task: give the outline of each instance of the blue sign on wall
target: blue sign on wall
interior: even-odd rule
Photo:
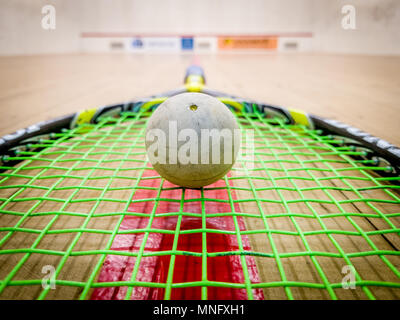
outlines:
[[[135,48],[139,48],[143,47],[143,41],[139,38],[135,39],[132,42],[132,47]]]
[[[182,50],[193,50],[194,42],[192,37],[182,37],[181,40],[181,46]]]

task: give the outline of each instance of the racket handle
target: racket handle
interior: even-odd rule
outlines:
[[[203,86],[205,83],[205,78],[204,71],[200,66],[196,65],[192,65],[188,67],[185,74],[184,83],[185,85],[189,85],[192,83],[201,83]]]

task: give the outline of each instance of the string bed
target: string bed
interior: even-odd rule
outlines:
[[[340,139],[300,125],[292,125],[277,117],[266,117],[255,109],[247,113],[235,113],[241,130],[252,130],[253,151],[246,143],[230,174],[217,183],[199,190],[184,189],[170,184],[153,171],[147,159],[144,144],[146,123],[151,113],[147,111],[123,112],[118,118],[104,117],[97,124],[80,126],[31,143],[30,148],[4,160],[0,179],[0,299],[85,299],[106,297],[116,299],[189,298],[188,292],[201,299],[218,299],[218,290],[230,290],[230,298],[265,299],[400,299],[400,216],[399,177],[381,177],[376,172],[388,169],[362,157],[366,151],[343,143]],[[227,263],[234,263],[236,276],[221,278],[216,266],[222,258]],[[43,286],[44,266],[54,266],[55,289]],[[354,289],[344,289],[342,282],[349,270],[354,271]],[[226,248],[212,245],[216,239],[226,239]],[[125,275],[117,277],[102,277],[119,269]],[[188,238],[197,239],[196,249],[186,245]],[[199,273],[183,279],[181,273],[190,273],[191,268]],[[154,239],[168,239],[163,246],[154,245]],[[218,227],[221,221],[227,221],[227,228]],[[21,161],[15,166],[6,165],[14,160]],[[191,221],[192,225],[183,227],[184,221]],[[153,270],[150,276],[145,276],[147,270]]]

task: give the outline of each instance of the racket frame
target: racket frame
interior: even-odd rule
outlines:
[[[344,138],[342,144],[363,150],[366,159],[373,160],[375,165],[384,166],[386,170],[379,170],[379,174],[383,176],[400,176],[400,148],[384,140],[353,127],[335,120],[331,120],[304,112],[300,110],[287,108],[242,98],[207,88],[203,69],[199,66],[193,65],[186,70],[183,87],[148,97],[127,102],[88,109],[51,120],[38,123],[4,136],[0,138],[0,164],[12,166],[20,161],[9,159],[16,156],[23,150],[29,150],[34,144],[42,139],[54,139],[54,134],[85,124],[96,124],[101,117],[120,114],[124,112],[135,112],[141,109],[152,110],[168,98],[184,92],[199,92],[213,96],[217,98],[231,108],[240,112],[254,112],[254,108],[264,115],[279,115],[289,124],[299,124],[318,131],[321,134]]]

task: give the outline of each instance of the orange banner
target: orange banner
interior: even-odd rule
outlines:
[[[218,37],[218,48],[221,50],[249,49],[265,49],[272,50],[277,49],[277,38],[275,37]]]

